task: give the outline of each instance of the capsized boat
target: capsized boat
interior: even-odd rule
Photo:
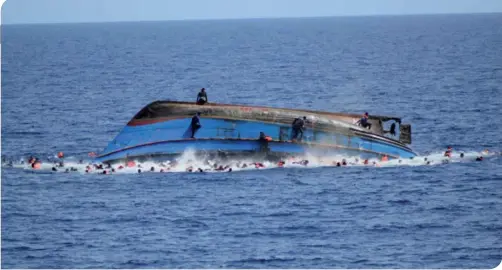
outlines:
[[[149,104],[139,111],[96,158],[96,162],[109,162],[126,159],[171,156],[179,155],[191,148],[196,154],[211,155],[265,155],[269,157],[278,157],[307,154],[318,156],[331,156],[335,155],[356,156],[363,158],[410,158],[417,155],[407,144],[411,144],[411,125],[401,124],[401,118],[371,115],[367,121],[372,124],[371,129],[364,128],[356,124],[361,116],[357,114],[337,113],[295,109],[209,103],[201,106],[191,102],[167,101],[156,101]],[[307,116],[304,133],[301,140],[292,140],[292,123],[295,118]],[[191,138],[191,119],[199,111],[201,128],[196,131],[195,138]],[[260,131],[269,137],[267,141],[259,140]],[[383,125],[388,122],[392,123],[389,130],[385,130]]]

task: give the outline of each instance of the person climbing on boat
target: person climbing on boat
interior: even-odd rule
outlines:
[[[372,124],[368,122],[368,118],[369,116],[368,112],[365,112],[365,113],[362,118],[358,121],[355,123],[364,128],[372,129],[371,128]]]
[[[196,115],[193,116],[191,122],[191,138],[194,138],[194,136],[197,130],[201,128],[200,120],[199,115],[200,117],[200,112],[197,112]]]
[[[448,157],[450,158],[452,154],[452,148],[453,147],[449,146],[448,147],[444,154],[444,157]]]
[[[258,140],[260,143],[260,151],[263,152],[267,152],[269,150],[268,146],[268,142],[272,140],[273,139],[269,136],[265,135],[265,133],[264,132],[260,132],[260,135]]]
[[[198,93],[197,98],[196,104],[199,105],[203,105],[208,102],[207,92],[206,94],[205,89],[206,88],[202,88],[200,92]]]
[[[267,142],[272,140],[273,139],[269,136],[265,135],[265,133],[264,132],[260,132],[259,140],[261,141],[265,141]]]
[[[303,131],[305,123],[306,117],[307,116],[303,116],[303,120],[302,118],[295,118],[292,124],[292,129],[293,131],[292,136],[292,140],[297,140],[299,134],[300,136],[298,140],[301,141],[303,136]]]
[[[384,134],[390,133],[393,136],[397,135],[396,134],[396,124],[394,123],[392,123],[390,128],[387,132],[387,130],[382,131],[384,132]]]

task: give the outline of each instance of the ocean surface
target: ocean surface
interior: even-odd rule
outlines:
[[[444,15],[154,22],[21,25],[2,26],[1,141],[3,165],[1,172],[1,268],[426,268],[495,268],[502,260],[502,29],[502,14],[475,15]],[[62,150],[69,159],[88,158],[88,152],[101,152],[137,111],[150,102],[159,99],[194,100],[201,86],[207,89],[210,102],[233,103],[398,116],[412,125],[413,148],[421,155],[416,160],[378,166],[295,166],[224,173],[124,173],[108,175],[52,172],[5,165],[33,155],[48,161]],[[449,144],[454,148],[454,158],[444,165],[441,155]],[[485,155],[482,162],[473,161],[478,155]],[[427,166],[422,158],[433,160]]]

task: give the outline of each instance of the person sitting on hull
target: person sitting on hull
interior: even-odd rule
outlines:
[[[208,101],[207,93],[205,92],[205,88],[202,88],[198,94],[197,97],[196,104],[199,105],[203,105],[207,103]]]
[[[306,116],[303,116],[303,118],[295,118],[292,124],[292,140],[294,141],[296,140],[301,141],[303,137],[303,131],[306,119]],[[299,140],[298,138],[299,135]]]
[[[365,112],[365,113],[362,118],[358,121],[355,123],[358,124],[360,126],[362,126],[364,128],[371,129],[372,124],[368,122],[368,118],[369,116],[368,112]]]
[[[197,130],[201,128],[200,119],[200,112],[197,112],[196,115],[193,116],[191,122],[191,138],[194,138],[194,136]]]

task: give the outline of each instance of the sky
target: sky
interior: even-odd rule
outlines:
[[[1,24],[47,23],[82,22],[135,21],[181,20],[196,19],[263,18],[274,17],[306,17],[329,16],[380,15],[426,14],[447,13],[469,13],[502,12],[502,0],[7,0],[2,7]]]

